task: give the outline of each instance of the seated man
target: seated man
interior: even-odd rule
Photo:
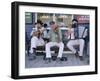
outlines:
[[[41,46],[45,45],[45,43],[42,37],[43,33],[43,29],[42,25],[43,25],[42,21],[38,20],[37,21],[36,26],[37,24],[37,30],[31,32],[31,43],[30,50],[31,56],[30,54],[31,58],[32,59],[36,58],[36,54],[35,56],[36,52],[36,48],[37,46]]]
[[[67,36],[70,35],[70,40],[68,41],[67,46],[72,52],[75,53],[76,57],[78,57],[79,56],[80,60],[82,61],[83,60],[83,49],[84,49],[84,43],[85,43],[84,39],[82,38],[82,36],[81,36],[82,35],[79,29],[80,27],[78,26],[78,21],[75,19],[72,20],[72,26],[68,32],[69,34],[67,34]],[[78,52],[78,49],[76,49],[74,48],[75,45],[79,45],[79,52]],[[83,27],[84,28],[84,27]],[[83,33],[83,32],[82,33]],[[80,34],[81,34],[81,35]]]
[[[59,61],[61,60],[64,47],[64,45],[62,41],[62,36],[61,31],[57,25],[56,25],[54,21],[51,21],[50,24],[51,30],[50,28],[49,35],[50,43],[49,41],[46,45],[46,63],[52,62],[51,61],[51,57],[50,48],[54,46],[60,47],[59,48],[59,52],[57,58]]]

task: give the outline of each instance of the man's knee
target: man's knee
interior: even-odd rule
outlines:
[[[60,45],[60,47],[64,47],[64,43],[61,42]]]
[[[46,46],[47,48],[50,47],[50,43],[47,43]]]
[[[83,44],[85,43],[84,39],[80,39],[80,43]]]
[[[70,47],[71,43],[70,45],[70,41],[65,45],[68,47]]]

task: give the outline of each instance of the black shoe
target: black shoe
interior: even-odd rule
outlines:
[[[36,58],[36,56],[32,57],[29,57],[29,60],[35,60]]]
[[[68,60],[67,57],[63,57],[59,60],[63,61],[67,61]]]
[[[80,61],[81,61],[85,60],[83,58],[83,56],[79,56]]]
[[[78,52],[76,52],[75,55],[77,57],[79,57]]]
[[[36,59],[36,55],[34,54],[29,54],[29,60],[35,60]]]
[[[61,59],[63,58],[57,58],[56,61],[58,63],[62,63]]]
[[[56,56],[52,56],[52,60],[55,61],[56,61],[57,57]]]
[[[46,65],[47,64],[51,62],[51,58],[46,58],[45,61]]]

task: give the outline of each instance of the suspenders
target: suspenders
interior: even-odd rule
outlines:
[[[85,26],[83,33],[82,34],[82,39],[85,32],[86,28]]]

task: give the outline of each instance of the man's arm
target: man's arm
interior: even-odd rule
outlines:
[[[62,40],[62,33],[60,29],[59,30],[59,42],[63,41]]]

